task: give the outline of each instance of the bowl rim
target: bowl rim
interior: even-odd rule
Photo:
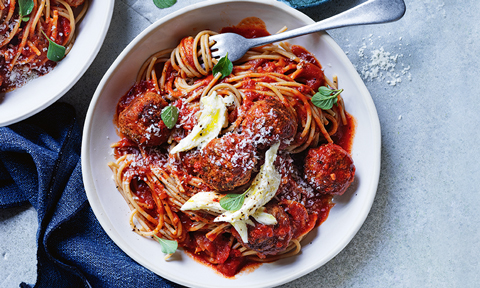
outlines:
[[[112,74],[124,60],[125,56],[147,36],[165,23],[195,9],[229,3],[253,3],[278,7],[286,13],[313,23],[312,19],[303,13],[282,2],[274,0],[213,0],[196,3],[180,9],[159,19],[150,25],[134,38],[117,57],[105,73],[98,85],[90,104],[86,115],[82,141],[82,174],[88,200],[95,215],[105,231],[117,246],[136,262],[162,277],[180,284],[198,287],[208,287],[200,286],[196,283],[184,278],[179,278],[161,274],[147,263],[143,263],[136,258],[133,249],[110,227],[111,223],[105,214],[96,191],[93,175],[90,170],[91,164],[89,153],[91,146],[89,134],[93,125],[92,121],[96,106]],[[364,83],[341,48],[325,31],[324,40],[335,50],[342,62],[349,63],[355,71],[355,76],[351,79],[354,84],[364,95],[368,95],[365,104],[370,112],[369,117],[374,129],[373,149],[376,153],[373,169],[368,173],[372,175],[368,190],[374,191],[366,201],[365,206],[357,216],[353,225],[353,229],[344,238],[339,240],[336,246],[329,252],[329,256],[316,265],[305,267],[295,276],[287,276],[277,279],[272,279],[268,286],[252,286],[256,287],[271,287],[287,283],[303,276],[322,266],[333,258],[347,246],[362,226],[370,211],[376,194],[380,175],[381,149],[380,124],[373,100]]]
[[[62,85],[62,89],[55,94],[45,98],[45,100],[35,107],[31,109],[21,112],[14,116],[3,119],[0,116],[0,127],[11,125],[26,119],[40,112],[62,97],[76,84],[89,68],[98,54],[105,40],[107,32],[108,32],[113,14],[115,0],[103,0],[99,2],[104,2],[105,7],[105,17],[99,20],[98,24],[94,27],[101,27],[100,34],[98,34],[98,40],[88,56],[89,57],[75,63],[77,67],[80,67],[76,74],[67,85]],[[13,91],[0,94],[4,95],[21,89],[30,83],[26,83],[24,86],[17,88]],[[37,80],[41,81],[45,75],[40,77]],[[81,21],[80,26],[81,27],[85,21]],[[62,66],[62,60],[57,64]],[[13,95],[17,97],[22,95]],[[73,45],[73,49],[75,49],[75,45]],[[91,2],[90,5],[94,5]]]

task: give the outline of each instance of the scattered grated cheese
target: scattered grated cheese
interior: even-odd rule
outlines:
[[[399,60],[405,55],[385,51],[384,47],[369,49],[374,43],[372,34],[371,33],[367,39],[363,39],[364,41],[359,49],[358,48],[357,54],[361,62],[357,69],[362,78],[367,81],[383,81],[391,86],[395,86],[401,83],[404,77],[411,82],[412,79],[410,72],[410,66],[404,67],[404,63],[400,63],[402,69],[398,70]],[[402,45],[400,42],[398,49],[401,50]],[[399,37],[399,41],[402,41],[403,37]]]

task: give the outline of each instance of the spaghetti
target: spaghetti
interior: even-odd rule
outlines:
[[[301,241],[308,232],[325,221],[332,206],[332,195],[343,193],[352,181],[355,169],[348,152],[354,131],[353,119],[345,110],[341,95],[332,109],[324,110],[312,105],[311,98],[320,86],[337,87],[338,80],[334,76],[333,81],[327,79],[318,60],[302,47],[288,44],[268,45],[252,49],[234,65],[232,73],[223,79],[221,73],[212,76],[212,70],[218,60],[211,57],[210,48],[213,44],[209,37],[218,33],[203,30],[194,37],[184,37],[176,48],[159,51],[146,60],[139,71],[135,84],[118,102],[115,120],[121,140],[113,144],[116,161],[109,163],[117,187],[131,209],[130,224],[135,232],[145,237],[157,237],[177,241],[181,248],[226,276],[234,276],[244,267],[257,263],[274,261],[301,252]],[[209,116],[221,129],[219,135],[198,147],[170,153],[202,123],[201,115],[208,112],[206,99],[218,96],[226,105],[225,117]],[[267,204],[254,208],[258,212],[244,218],[248,232],[241,232],[237,222],[219,221],[226,212],[218,203],[226,194],[246,192],[245,203],[258,196]],[[221,32],[234,32],[252,37],[269,35],[259,18],[247,18],[236,26],[224,28]],[[179,112],[178,121],[172,129],[167,128],[161,118],[160,111],[166,106],[175,106]],[[272,173],[280,176],[271,198],[263,198],[250,191],[264,185],[266,191],[272,187]],[[274,172],[262,173],[268,162],[274,163]],[[273,147],[279,148],[274,158],[267,158]],[[318,188],[317,182],[328,183],[328,189]],[[320,156],[328,168],[315,164]],[[211,131],[205,127],[196,139]],[[316,176],[324,174],[328,179],[324,181]],[[267,178],[258,177],[263,173]]]
[[[75,41],[76,33],[76,26],[81,20],[85,14],[89,5],[89,0],[32,0],[32,11],[27,15],[21,15],[19,0],[0,0],[0,36],[0,72],[0,92],[8,92],[22,86],[31,79],[47,74],[56,66],[56,62],[49,60],[47,54],[49,42],[45,35],[52,41],[61,46],[65,47],[65,56],[70,51]]]

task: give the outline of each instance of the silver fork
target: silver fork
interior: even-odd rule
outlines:
[[[233,62],[241,58],[251,48],[271,43],[329,29],[339,28],[347,26],[384,23],[398,20],[404,15],[406,8],[403,0],[369,0],[363,3],[341,13],[313,24],[296,29],[273,35],[264,37],[248,39],[234,33],[225,33],[212,36],[209,38],[216,43],[211,47],[212,57],[217,58],[223,57],[228,53],[229,60]]]

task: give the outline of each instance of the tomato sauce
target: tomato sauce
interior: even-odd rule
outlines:
[[[193,259],[212,268],[223,276],[231,278],[241,272],[252,271],[262,264],[242,256],[240,251],[232,248],[230,233],[207,237],[206,232],[187,232],[186,239],[182,240],[179,244]],[[305,199],[304,205],[287,199],[296,199],[294,188],[287,187],[278,203],[289,216],[294,238],[302,237],[327,219],[330,211],[333,206],[332,196],[318,193]],[[302,65],[301,72],[295,75],[295,80],[303,85],[297,88],[301,93],[310,93],[325,85],[325,76],[319,61],[309,52],[301,46],[291,45],[292,52],[302,60],[298,65]],[[243,90],[243,103],[240,109],[229,112],[229,122],[233,123],[237,117],[244,116],[254,102],[269,97],[259,91],[268,89],[258,86],[255,81],[246,77],[239,88]],[[221,33],[233,32],[248,38],[262,37],[270,35],[262,21],[253,17],[244,19],[239,25],[222,28]],[[263,59],[249,61],[252,71],[284,73],[297,70],[297,63],[287,59],[276,62]],[[183,138],[196,124],[196,117],[190,117],[199,112],[199,107],[190,109],[185,106],[182,99],[170,102],[179,109],[179,122],[184,130],[178,135],[173,135],[177,141]],[[333,141],[350,153],[352,146],[355,129],[355,119],[347,113],[347,125],[340,124],[336,132],[332,137]],[[133,100],[149,91],[156,92],[154,81],[142,81],[131,88],[119,101],[117,107],[117,115],[127,107]],[[135,196],[147,207],[154,207],[154,200],[148,192],[148,187],[138,178],[135,182]],[[196,217],[205,217],[209,221],[213,221],[213,216],[208,214],[197,216],[181,213],[176,213],[185,231],[189,231]],[[121,140],[119,148],[115,149],[117,158],[126,153],[141,154],[129,140]],[[182,40],[182,52],[185,56],[189,64],[193,66],[192,37]],[[297,99],[290,102],[296,111],[297,121],[304,121],[308,116],[301,99]],[[182,170],[180,162],[173,173],[186,184],[191,178],[190,171]],[[201,84],[195,91],[202,89],[212,81],[214,77],[210,75],[194,81]],[[186,193],[191,196],[197,191],[209,187],[188,187]],[[174,81],[173,68],[168,67],[166,82]],[[187,162],[194,161],[193,156],[182,152],[182,161]],[[292,156],[293,160],[298,167],[302,167],[301,156]],[[266,82],[274,82],[270,77],[266,76],[260,80]],[[201,169],[201,162],[195,162],[193,169]],[[160,95],[171,92],[167,86],[166,91],[160,91]],[[258,234],[266,232],[259,229]],[[300,142],[305,139],[293,139]],[[189,92],[189,96],[197,92]]]
[[[344,149],[350,154],[351,154],[354,137],[356,128],[356,121],[354,117],[349,114],[345,111],[345,115],[347,120],[347,124],[345,125],[339,125],[337,132],[333,135],[331,137],[335,144],[339,145],[340,146]]]
[[[55,67],[57,63],[47,59],[47,50],[49,43],[45,37],[36,33],[29,33],[27,40],[30,45],[34,46],[35,50],[27,45],[21,46],[22,40],[29,26],[27,26],[28,21],[23,21],[13,38],[0,48],[0,55],[4,56],[0,58],[0,92],[9,92],[24,85],[30,80],[47,74]],[[54,40],[58,44],[62,46],[66,46],[71,32],[70,20],[59,15],[55,35],[51,35],[47,32]],[[0,28],[0,35],[8,35],[12,32],[12,28],[15,23],[11,20]],[[49,25],[43,21],[39,21],[38,25],[42,25],[42,31],[49,31]],[[16,7],[14,15],[11,19],[18,18],[18,12]]]
[[[147,209],[151,210],[155,207],[155,203],[151,193],[151,191],[148,185],[143,181],[139,179],[132,179],[134,180],[130,183],[135,187],[132,187],[132,191],[134,192],[135,197],[137,197],[136,201],[145,205]]]
[[[312,53],[311,53],[303,47],[298,45],[292,45],[291,48],[293,54],[294,54],[301,59],[310,63],[311,63],[320,68],[322,68],[321,64],[320,63]]]
[[[55,40],[56,43],[63,46],[64,45],[66,44],[69,36],[71,32],[70,22],[67,18],[61,17],[60,17],[57,26],[58,24],[58,31],[59,31],[56,39]]]
[[[192,37],[186,37],[188,38],[184,38],[181,40],[181,44],[180,46],[182,51],[181,52],[182,54],[186,59],[188,63],[191,67],[195,67],[195,65],[193,57],[193,46],[194,38]]]
[[[271,34],[267,31],[265,23],[261,19],[254,17],[249,17],[242,20],[238,25],[227,27],[221,29],[220,33],[235,33],[240,35],[246,38],[255,38],[267,36]]]
[[[306,234],[314,228],[320,226],[328,217],[330,211],[334,204],[331,195],[318,195],[307,200],[306,208],[302,205],[298,204],[280,204],[285,206],[285,210],[290,214],[295,232],[294,233],[295,237]],[[306,90],[299,92],[316,91],[321,86],[325,86],[325,77],[320,62],[316,59],[314,55],[301,46],[293,45],[291,48],[293,53],[298,57],[303,60],[303,69],[301,73],[296,76],[295,80],[306,85],[300,89]],[[225,262],[218,264],[213,264],[207,260],[205,252],[194,251],[194,247],[186,247],[186,249],[193,258],[200,262],[213,268],[224,276],[228,277],[232,277],[241,271],[244,271],[258,267],[260,263],[232,255],[236,250],[226,250],[230,251],[230,255]],[[225,33],[230,32],[239,34],[247,38],[261,37],[270,35],[262,22],[260,23],[251,18],[247,18],[238,25],[230,27],[226,27],[221,30],[221,33]],[[350,115],[346,113],[347,121],[346,125],[340,124],[336,133],[332,138],[334,142],[341,146],[350,153],[353,141],[353,137],[355,132],[355,119]],[[251,69],[257,72],[274,72],[283,73],[293,68],[288,65],[297,65],[292,62],[286,62],[281,65],[276,66],[266,59],[250,60]],[[256,81],[246,79],[241,88],[244,92],[244,113],[256,101],[266,97],[257,92],[260,88],[256,86]],[[297,115],[298,119],[303,119],[307,116],[300,101],[296,105]],[[210,251],[219,250],[223,244],[219,244],[215,241],[208,244],[217,245],[215,249],[210,247]],[[267,76],[261,81],[270,82]],[[202,239],[202,245],[205,245],[205,239]]]

